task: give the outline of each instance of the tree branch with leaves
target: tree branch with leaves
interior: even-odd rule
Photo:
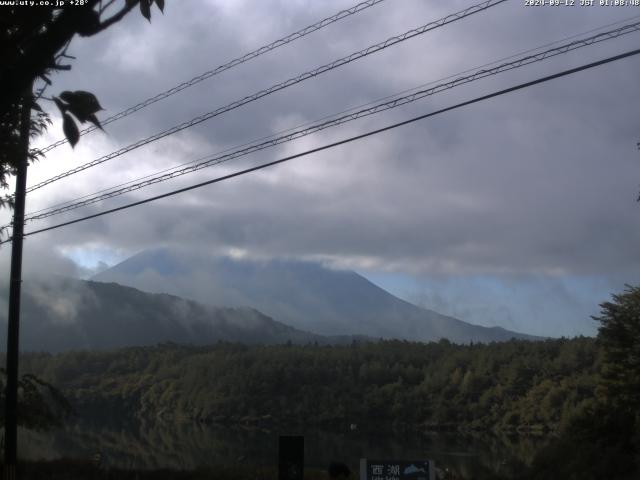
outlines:
[[[136,7],[147,20],[151,21],[151,7],[155,4],[162,13],[165,5],[164,0],[86,0],[83,6],[71,5],[56,7],[28,7],[17,5],[0,7],[0,55],[3,65],[0,76],[0,188],[8,189],[8,177],[15,175],[20,158],[20,113],[24,102],[30,102],[32,112],[30,132],[32,137],[40,134],[51,124],[49,117],[39,104],[46,89],[52,85],[51,77],[53,73],[71,70],[71,65],[67,62],[75,58],[66,52],[75,36],[90,37],[103,31],[120,21]],[[74,146],[79,138],[77,122],[84,123],[88,121],[100,128],[96,113],[102,109],[97,99],[90,91],[64,91],[50,99],[55,102],[63,117],[63,131],[70,144]],[[26,98],[24,93],[37,81],[45,83],[31,98]],[[29,153],[30,163],[41,157],[42,153],[32,148]],[[0,206],[12,207],[11,197],[0,198]]]

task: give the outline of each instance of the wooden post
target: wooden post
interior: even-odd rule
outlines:
[[[13,222],[9,301],[6,363],[7,377],[5,396],[5,437],[4,442],[5,478],[12,480],[16,479],[17,451],[17,405],[20,303],[21,296],[23,240],[26,187],[29,147],[30,123],[32,96],[32,84],[22,99],[20,126],[21,157],[18,161],[16,177],[15,200]]]

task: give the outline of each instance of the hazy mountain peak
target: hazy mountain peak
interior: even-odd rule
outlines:
[[[113,282],[138,288],[145,291],[170,293],[211,305],[255,308],[288,325],[323,335],[364,335],[372,337],[395,338],[423,341],[437,340],[444,337],[457,342],[504,340],[514,337],[533,338],[498,328],[480,327],[418,307],[394,296],[353,271],[330,269],[319,263],[287,259],[257,260],[210,256],[201,253],[165,248],[157,248],[144,251],[95,276],[93,280]]]

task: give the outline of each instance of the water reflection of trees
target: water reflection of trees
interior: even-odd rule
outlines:
[[[525,464],[529,464],[536,451],[547,442],[547,437],[522,436],[498,436],[490,434],[450,434],[435,433],[427,434],[392,432],[371,433],[310,430],[276,432],[272,431],[217,427],[194,423],[158,421],[146,421],[108,424],[77,423],[67,428],[46,434],[23,433],[22,438],[26,453],[31,459],[65,457],[91,459],[95,453],[101,452],[103,466],[111,468],[192,470],[207,466],[242,464],[258,466],[275,465],[277,456],[278,434],[301,433],[305,435],[305,462],[308,467],[324,468],[333,460],[345,461],[353,471],[357,471],[359,457],[380,458],[416,459],[433,458],[437,465],[465,478],[491,473],[512,476]]]

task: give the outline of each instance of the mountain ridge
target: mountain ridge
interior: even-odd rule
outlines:
[[[263,261],[214,256],[165,248],[156,248],[141,252],[94,276],[92,280],[114,282],[154,293],[165,292],[212,305],[238,306],[252,307],[285,324],[320,335],[364,335],[375,338],[394,338],[418,341],[437,341],[444,337],[456,343],[503,341],[513,338],[534,340],[540,337],[513,332],[500,327],[482,327],[414,305],[393,295],[354,271],[329,269],[318,263],[297,260],[277,259]]]
[[[351,343],[355,338],[344,336],[326,337],[299,330],[277,321],[252,308],[236,308],[211,306],[165,293],[154,294],[118,284],[79,280],[61,277],[27,281],[22,289],[21,350],[57,352],[72,350],[101,350],[133,346],[149,346],[167,342],[198,345],[204,345],[224,341],[256,344],[309,343]],[[0,345],[6,345],[6,328],[0,328]],[[6,323],[6,312],[0,315],[0,321]]]

